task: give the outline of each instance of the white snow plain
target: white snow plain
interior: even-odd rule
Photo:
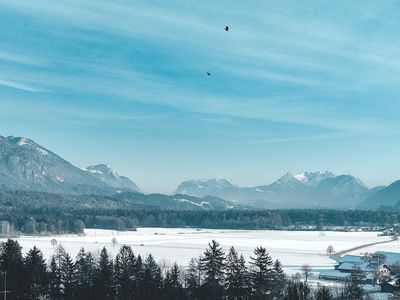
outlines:
[[[116,255],[120,246],[124,244],[131,245],[135,254],[146,255],[150,253],[159,261],[169,264],[176,262],[182,266],[187,266],[189,261],[193,257],[197,257],[203,253],[210,241],[214,239],[218,241],[226,252],[232,246],[248,260],[255,247],[260,246],[266,247],[272,257],[281,261],[287,274],[299,272],[302,265],[307,264],[313,268],[313,272],[318,273],[321,269],[332,268],[335,262],[326,255],[326,250],[329,245],[333,246],[336,251],[341,251],[364,244],[388,240],[390,237],[378,237],[376,232],[337,232],[327,231],[323,237],[318,231],[284,231],[262,230],[233,230],[203,229],[199,230],[190,228],[138,228],[137,231],[121,231],[97,229],[85,229],[85,234],[81,236],[73,235],[45,236],[22,236],[17,239],[23,248],[24,253],[34,246],[41,249],[46,259],[50,258],[54,251],[50,241],[55,238],[74,258],[81,247],[97,256],[102,248],[106,247],[112,257]],[[395,241],[385,244],[368,247],[352,252],[352,254],[356,254],[380,250],[383,251],[400,252],[400,241]],[[114,236],[118,244],[113,248],[111,240]]]

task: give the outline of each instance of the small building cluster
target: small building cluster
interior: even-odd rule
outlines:
[[[363,275],[362,276],[365,285],[380,285],[382,292],[389,292],[391,293],[400,289],[400,253],[378,251],[374,253],[368,253],[363,256],[351,255],[347,255],[337,258],[337,264],[334,269],[322,271],[319,275],[319,279],[342,281],[346,281],[350,280],[351,275],[356,272]]]
[[[380,234],[377,235],[379,236],[395,236],[397,237],[400,233],[400,224],[394,224],[390,227],[385,227]]]

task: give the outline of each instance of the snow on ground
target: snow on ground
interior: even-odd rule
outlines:
[[[367,252],[372,253],[378,251],[392,252],[396,252],[399,253],[400,251],[400,240],[398,240],[388,243],[375,245],[363,248],[355,251],[349,252],[349,254],[360,255],[362,255],[366,253]]]
[[[102,247],[106,247],[114,258],[117,253],[121,244],[128,244],[132,246],[135,254],[145,255],[151,252],[158,262],[162,260],[171,263],[175,262],[186,267],[191,257],[197,257],[204,252],[208,242],[215,238],[227,252],[231,245],[248,259],[256,246],[265,246],[274,259],[279,259],[284,266],[286,273],[291,274],[298,272],[303,264],[308,264],[313,268],[313,272],[318,273],[321,269],[331,268],[336,263],[326,255],[326,248],[331,244],[336,251],[348,249],[363,244],[386,240],[389,237],[378,237],[376,232],[326,232],[324,237],[316,231],[282,231],[260,230],[228,230],[206,229],[199,230],[187,228],[139,228],[136,232],[132,231],[119,232],[114,230],[86,229],[84,236],[71,235],[38,237],[23,236],[18,239],[25,253],[35,245],[42,250],[46,258],[50,257],[54,250],[49,241],[54,238],[74,257],[82,246],[88,251],[98,254]],[[400,242],[396,241],[388,244],[384,244],[358,250],[358,252],[368,249],[381,250],[400,251]],[[118,245],[114,247],[110,244],[112,237],[116,237]]]

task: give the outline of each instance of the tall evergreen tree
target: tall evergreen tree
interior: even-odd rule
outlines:
[[[362,285],[365,280],[365,274],[358,268],[357,268],[352,271],[350,278],[347,282],[344,289],[344,293],[345,299],[359,300],[363,299],[363,289]]]
[[[27,292],[27,297],[30,299],[41,299],[47,295],[48,289],[48,279],[45,260],[42,253],[35,245],[27,254],[24,260],[25,269],[27,270],[27,281],[28,285]]]
[[[184,299],[184,296],[182,284],[180,281],[180,275],[181,273],[179,268],[177,264],[175,263],[170,270],[167,271],[164,282],[164,297],[162,298],[173,300],[179,300]]]
[[[89,300],[94,298],[94,283],[95,265],[93,257],[90,253],[85,252],[84,248],[81,248],[75,260],[76,282],[76,297],[79,299],[87,299]]]
[[[108,252],[104,246],[102,250],[101,249],[98,265],[95,271],[94,278],[94,289],[95,299],[102,300],[109,300],[113,299],[113,267],[112,262],[109,257]]]
[[[285,289],[283,300],[307,300],[311,299],[310,296],[310,289],[306,282],[302,282],[299,280],[295,279],[289,281]]]
[[[60,269],[57,264],[55,256],[54,255],[51,259],[50,265],[49,278],[48,277],[49,283],[49,296],[51,300],[58,300],[62,299],[61,275]]]
[[[224,275],[225,259],[225,255],[220,245],[217,241],[213,240],[209,244],[209,248],[204,252],[204,256],[201,260],[201,268],[204,273],[204,282],[203,286],[206,294],[210,299],[220,299],[223,293]]]
[[[51,298],[56,300],[61,299],[73,299],[74,295],[75,283],[75,269],[73,261],[70,256],[60,244],[55,250],[55,252],[51,260],[50,267],[49,282],[49,286]]]
[[[271,257],[267,251],[265,247],[259,246],[254,251],[255,257],[250,256],[251,262],[250,260],[251,268],[250,272],[252,291],[252,299],[272,299],[272,290],[274,277],[273,270],[273,261]]]
[[[272,294],[274,298],[278,299],[282,299],[283,295],[283,291],[285,286],[285,275],[283,270],[282,265],[279,260],[275,260],[273,267],[273,277]]]
[[[7,290],[10,291],[10,297],[17,299],[23,298],[27,290],[27,274],[24,267],[22,254],[21,250],[22,248],[16,240],[9,239],[5,242],[1,243],[0,248],[0,260],[1,282],[0,282],[2,289],[4,288],[3,284],[5,275],[7,278]]]
[[[162,284],[162,279],[160,267],[157,264],[151,254],[149,254],[146,259],[144,265],[143,291],[144,299],[158,299],[160,291]]]
[[[317,290],[315,295],[315,299],[318,300],[333,300],[333,296],[329,288],[323,285],[320,285]]]
[[[200,260],[198,259],[192,258],[189,263],[189,265],[187,269],[185,279],[187,291],[188,295],[190,299],[195,299],[198,297],[201,284],[201,275]]]
[[[67,253],[66,252],[62,259],[61,266],[61,280],[63,288],[63,299],[68,300],[76,299],[75,298],[75,287],[76,281],[75,266],[71,256]]]
[[[240,258],[234,247],[231,247],[226,258],[226,277],[225,281],[226,293],[228,299],[244,299],[248,294],[248,287],[249,289],[248,280],[248,273],[247,269],[245,265],[245,259],[241,254]]]
[[[144,265],[141,255],[139,254],[136,259],[134,266],[135,279],[134,283],[137,296],[138,294],[138,299],[139,299],[143,298],[145,285]]]
[[[114,275],[115,293],[117,299],[124,300],[135,299],[135,271],[135,260],[136,260],[131,247],[127,245],[122,245],[115,259]]]

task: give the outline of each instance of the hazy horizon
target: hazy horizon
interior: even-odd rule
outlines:
[[[0,135],[10,135],[30,138],[79,167],[102,163],[110,165],[120,174],[133,179],[144,192],[172,193],[181,181],[200,178],[228,178],[243,186],[255,186],[272,182],[287,172],[296,173],[327,170],[337,174],[350,174],[361,179],[369,187],[387,185],[400,178],[400,161],[397,154],[400,144],[399,58],[400,42],[397,31],[400,21],[400,4],[394,1],[381,2],[363,1],[314,2],[282,1],[278,2],[188,1],[115,1],[111,3],[94,1],[45,1],[36,2],[0,0],[0,67]]]

